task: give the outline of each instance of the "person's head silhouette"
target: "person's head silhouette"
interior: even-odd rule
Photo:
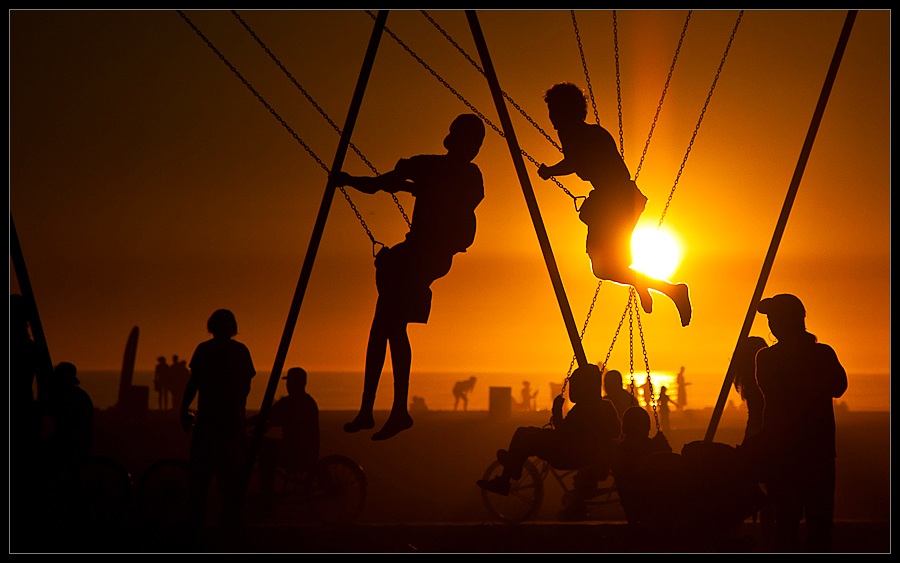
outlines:
[[[574,124],[583,123],[587,114],[587,104],[582,90],[572,83],[564,82],[553,86],[544,94],[544,99],[547,104],[550,119],[555,129],[565,128]]]
[[[791,294],[779,294],[772,297],[761,300],[758,307],[759,312],[767,315],[769,327],[775,337],[780,341],[788,340],[792,341],[796,340],[806,333],[805,320],[806,313],[803,305],[799,298]]]
[[[305,370],[299,367],[295,367],[290,369],[285,377],[287,390],[289,395],[299,395],[304,393],[307,382],[307,374]]]
[[[229,339],[233,337],[237,334],[237,327],[236,320],[232,312],[226,309],[221,309],[214,312],[209,319],[207,323],[207,330],[217,339]]]
[[[77,377],[77,369],[74,364],[67,362],[61,362],[56,367],[54,371],[57,385],[61,387],[69,387],[79,385],[80,383]]]
[[[649,415],[644,408],[637,407],[630,407],[624,412],[622,423],[622,429],[624,436],[632,438],[643,438],[648,437],[651,429],[651,421]]]
[[[601,398],[601,378],[599,369],[596,365],[588,364],[587,366],[577,368],[570,377],[569,382],[569,399],[574,403],[588,401]]]
[[[608,395],[612,391],[617,391],[622,389],[623,385],[622,376],[620,372],[616,370],[609,370],[604,377],[604,389]]]
[[[485,134],[484,124],[479,117],[473,114],[462,114],[455,119],[450,127],[450,131],[442,143],[450,155],[458,157],[470,162],[478,153],[483,142]]]

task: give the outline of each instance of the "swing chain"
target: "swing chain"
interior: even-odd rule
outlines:
[[[658,226],[659,228],[664,220],[669,206],[672,199],[678,182],[680,178],[702,122],[705,113],[709,104],[718,80],[744,12],[742,9],[738,16],[716,74],[694,130],[684,157],[661,215]]]
[[[580,336],[580,340],[582,340],[587,329],[592,312],[596,303],[603,280],[599,280],[598,284],[583,325]],[[572,373],[576,359],[574,355],[570,365],[562,389],[564,390],[568,381],[568,380]]]
[[[618,107],[619,133],[620,153],[624,159],[624,144],[623,121],[622,111],[621,90],[620,70],[619,61],[619,53],[617,27],[617,19],[616,10],[612,10],[613,20],[614,43],[616,76],[616,84]]]
[[[587,67],[586,60],[581,39],[575,14],[575,10],[570,10],[578,46],[584,71],[587,86],[593,109],[593,111],[597,125],[600,125],[600,120],[595,100]]]
[[[506,135],[493,123],[458,92],[408,46],[388,28],[386,26],[383,30],[387,33],[422,66],[431,74],[446,88],[483,121],[504,139]],[[585,196],[575,196],[571,191],[566,188],[555,178],[551,177],[550,179],[569,196],[575,201],[577,211],[577,199]],[[523,149],[520,148],[520,153],[537,167],[541,167],[539,163]],[[366,10],[367,14],[374,19],[376,16],[371,11]]]
[[[649,361],[647,353],[646,345],[640,318],[640,310],[635,307],[638,330],[641,343],[647,377],[648,385],[650,392],[650,404],[652,405],[657,432],[660,428],[659,418],[657,412],[658,400],[653,402],[654,393],[652,381],[650,375]],[[636,293],[634,289],[631,290],[635,293],[633,298],[637,301]]]
[[[669,70],[668,74],[655,115],[652,122],[649,134],[640,159],[634,175],[634,181],[636,181],[648,150],[651,139],[670,83],[681,47],[692,15],[692,10],[689,10],[678,42],[673,60]]]
[[[330,175],[330,171],[328,167],[315,153],[290,127],[284,120],[254,88],[183,12],[179,10],[177,12],[183,19],[241,81],[279,122],[301,145],[314,159],[327,174]],[[372,244],[374,253],[374,246],[380,244],[374,237],[352,200],[343,187],[338,187],[350,205],[357,218],[360,222]]]
[[[335,131],[341,134],[341,130],[320,106],[311,96],[297,81],[281,62],[261,39],[250,27],[242,17],[234,10],[231,11],[235,17],[294,85],[307,99],[324,119],[328,122]],[[368,167],[374,174],[380,175],[378,171],[375,167],[351,141],[348,145]],[[395,194],[390,194],[395,203],[408,226],[411,226],[411,222],[401,203]]]

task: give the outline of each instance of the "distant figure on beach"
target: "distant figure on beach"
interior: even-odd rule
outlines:
[[[535,411],[535,401],[538,391],[531,392],[530,381],[523,381],[522,385],[521,396],[522,399],[518,406],[518,410],[525,412]]]
[[[641,387],[643,398],[645,404],[645,408],[649,411],[653,411],[653,387],[651,379],[648,374],[644,383]]]
[[[679,412],[683,411],[688,404],[686,387],[692,383],[686,381],[684,374],[686,369],[682,366],[679,371],[676,378],[676,407]]]
[[[582,179],[591,183],[593,188],[580,208],[579,217],[588,227],[586,248],[594,275],[600,279],[634,287],[646,312],[651,313],[653,300],[649,290],[655,290],[669,297],[676,305],[683,327],[689,324],[692,312],[687,285],[654,279],[632,269],[631,241],[634,229],[644,209],[647,199],[637,187],[616,147],[614,139],[602,126],[586,123],[587,105],[583,91],[574,84],[564,82],[551,87],[544,95],[552,124],[557,131],[564,154],[563,160],[551,166],[541,165],[537,173],[542,179],[575,173]]]
[[[555,398],[551,413],[552,428],[521,427],[516,430],[511,440],[508,450],[498,450],[497,458],[503,466],[502,473],[490,480],[480,480],[476,483],[481,488],[500,495],[509,495],[510,481],[521,477],[523,465],[528,457],[535,456],[548,461],[554,468],[562,470],[579,469],[594,465],[609,468],[615,441],[620,433],[620,424],[612,403],[601,398],[601,378],[599,368],[592,364],[575,370],[569,380],[569,398],[574,404],[566,416],[562,416],[562,406],[565,399],[560,395]]]
[[[669,419],[670,412],[669,405],[670,403],[674,405],[675,403],[668,395],[666,386],[661,386],[657,403],[657,407],[660,419],[661,430],[665,433],[670,433],[670,417]]]
[[[58,462],[78,461],[87,456],[93,446],[94,438],[94,407],[89,394],[80,387],[76,366],[68,362],[62,362],[55,367],[54,376],[45,408],[53,423],[54,432],[47,440],[48,451]]]
[[[633,406],[639,406],[637,399],[627,390],[623,386],[622,374],[616,370],[608,370],[604,377],[604,384],[605,398],[613,404],[621,421],[626,410]]]
[[[187,433],[193,431],[190,452],[189,506],[195,525],[200,529],[205,519],[206,498],[212,479],[215,475],[222,498],[222,521],[225,526],[239,525],[241,497],[239,479],[245,452],[245,405],[255,371],[249,350],[245,345],[233,339],[238,332],[236,320],[231,310],[221,309],[213,312],[206,325],[213,338],[198,345],[190,362],[190,376],[181,405],[182,426]],[[196,418],[190,413],[189,408],[196,396],[198,400]]]
[[[172,389],[169,388],[170,378],[170,366],[168,365],[164,356],[157,357],[157,365],[155,366],[154,381],[154,389],[158,394],[158,406],[159,410],[168,410],[169,406],[168,399]],[[174,406],[174,395],[173,397],[173,408]]]
[[[425,401],[424,397],[413,396],[410,403],[409,412],[428,412],[429,410]]]
[[[380,249],[375,260],[378,299],[367,346],[364,389],[359,414],[343,428],[351,433],[374,427],[373,410],[377,388],[386,355],[386,348],[390,344],[394,382],[394,395],[391,414],[381,430],[372,435],[372,440],[386,440],[411,427],[413,423],[407,405],[412,352],[407,330],[407,323],[427,323],[431,307],[431,283],[449,273],[454,255],[465,251],[473,243],[476,230],[475,209],[485,196],[480,169],[472,161],[478,153],[484,138],[484,124],[475,114],[465,114],[455,118],[443,143],[447,151],[445,155],[420,155],[400,160],[392,171],[376,177],[357,177],[339,171],[331,177],[336,186],[350,186],[365,193],[408,191],[415,197],[416,202],[410,229],[402,243]]]
[[[276,401],[272,406],[266,424],[267,428],[280,428],[282,432],[281,438],[264,437],[260,444],[259,455],[260,477],[260,490],[265,502],[271,507],[274,500],[274,481],[277,466],[295,470],[309,466],[319,458],[320,444],[319,410],[316,402],[306,391],[308,377],[306,371],[299,367],[290,368],[285,378],[288,395]],[[247,420],[247,426],[255,426],[259,421],[259,416]]]
[[[191,370],[189,369],[185,360],[181,360],[178,355],[172,355],[172,363],[168,370],[168,386],[173,398],[173,409],[180,412],[182,407],[181,402],[186,388],[191,376]]]
[[[748,336],[737,348],[732,367],[734,378],[733,386],[746,404],[748,413],[748,417],[743,440],[758,433],[763,426],[763,412],[765,401],[761,391],[757,384],[755,372],[756,366],[756,356],[759,351],[767,347],[766,339],[756,336]]]
[[[453,388],[454,402],[454,410],[456,412],[459,401],[462,400],[463,404],[463,410],[466,411],[468,403],[468,394],[472,392],[477,380],[474,376],[467,380],[456,382]]]
[[[768,316],[769,328],[777,340],[776,344],[760,350],[756,356],[756,380],[764,396],[763,427],[758,435],[764,454],[767,492],[774,508],[776,550],[781,551],[796,551],[799,547],[799,521],[805,518],[807,529],[807,551],[830,551],[834,504],[835,472],[835,429],[833,399],[842,396],[848,385],[846,373],[832,348],[817,341],[816,337],[805,329],[806,311],[800,299],[790,294],[779,294],[759,302],[757,311]]]

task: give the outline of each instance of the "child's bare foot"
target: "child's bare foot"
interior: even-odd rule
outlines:
[[[372,436],[372,441],[386,440],[394,436],[404,430],[411,428],[413,424],[413,421],[408,413],[396,415],[392,413],[382,428]]]
[[[355,433],[365,429],[370,429],[374,427],[374,420],[372,414],[366,414],[360,413],[350,422],[345,424],[344,427],[345,432],[350,433]]]
[[[688,286],[682,283],[677,285],[672,293],[672,297],[681,318],[682,326],[687,326],[690,322],[692,314],[692,307],[690,301]]]

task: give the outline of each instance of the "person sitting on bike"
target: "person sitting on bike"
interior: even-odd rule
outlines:
[[[296,367],[290,369],[285,377],[288,394],[273,404],[267,422],[267,428],[282,428],[282,439],[265,437],[261,443],[259,451],[260,481],[261,493],[271,498],[274,494],[274,479],[276,468],[284,468],[293,471],[309,466],[318,459],[320,446],[319,415],[316,401],[306,392],[307,374],[302,368]],[[254,417],[248,420],[248,425],[255,425],[259,417]]]
[[[614,443],[620,432],[620,425],[615,409],[611,403],[601,397],[601,377],[599,368],[594,364],[576,369],[569,379],[569,398],[574,404],[566,416],[562,416],[562,407],[565,399],[560,395],[554,401],[552,409],[551,428],[519,427],[514,434],[508,450],[498,450],[497,457],[504,468],[500,475],[490,480],[478,480],[478,486],[488,491],[503,495],[509,495],[510,479],[520,479],[524,462],[531,456],[536,456],[549,462],[553,468],[562,470],[578,469],[597,464],[609,464]]]

